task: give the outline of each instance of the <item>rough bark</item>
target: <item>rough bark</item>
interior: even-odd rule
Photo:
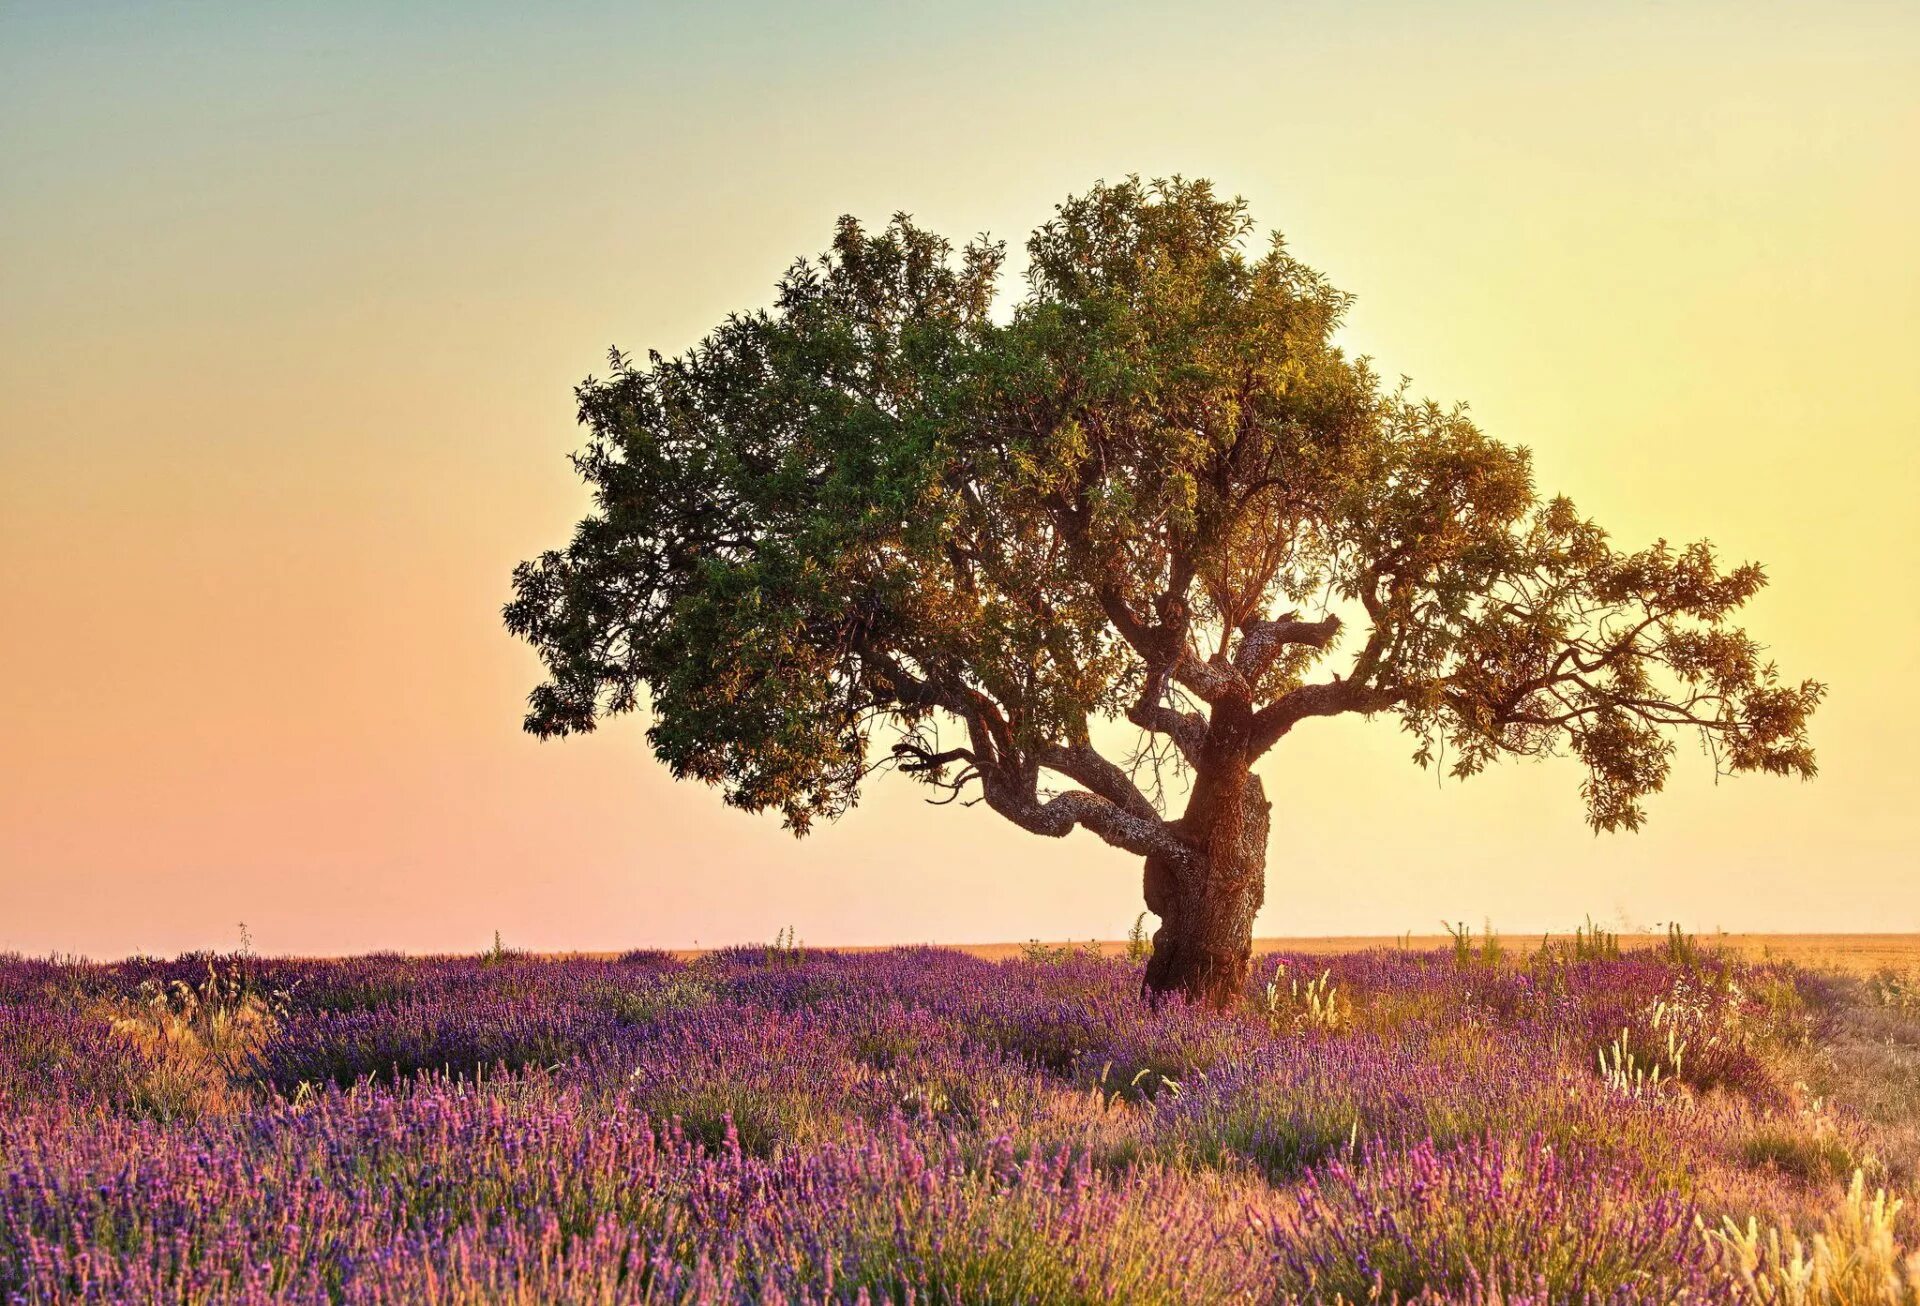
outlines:
[[[1245,773],[1235,778],[1232,793],[1210,793],[1204,783],[1196,785],[1195,800],[1181,823],[1197,854],[1179,861],[1157,855],[1147,858],[1144,880],[1146,905],[1161,920],[1143,983],[1154,999],[1173,993],[1219,1008],[1238,1000],[1250,974],[1253,919],[1264,899],[1264,874],[1270,810],[1259,778]]]

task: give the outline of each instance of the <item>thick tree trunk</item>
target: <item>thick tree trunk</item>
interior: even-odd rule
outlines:
[[[1162,858],[1149,858],[1145,874],[1146,904],[1161,919],[1145,978],[1145,988],[1154,999],[1173,993],[1220,1008],[1239,1000],[1249,977],[1253,920],[1263,901],[1269,806],[1258,778],[1244,773],[1233,782],[1238,794],[1219,793],[1217,801],[1203,784],[1196,784],[1195,801],[1182,821],[1183,831],[1195,847],[1195,855],[1182,865]]]

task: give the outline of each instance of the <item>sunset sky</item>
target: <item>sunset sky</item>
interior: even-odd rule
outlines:
[[[232,946],[242,920],[263,952],[476,950],[492,940],[545,949],[763,941],[787,924],[812,943],[1118,936],[1141,908],[1138,864],[1086,833],[1049,842],[886,777],[851,815],[802,842],[665,774],[629,717],[593,737],[541,744],[518,729],[537,663],[499,624],[513,562],[561,541],[586,504],[564,456],[578,444],[570,389],[608,349],[679,351],[732,310],[761,306],[790,259],[823,248],[836,215],[904,211],[958,239],[987,230],[1016,246],[1064,195],[1130,173],[1208,175],[1358,300],[1344,342],[1439,400],[1466,399],[1488,433],[1533,447],[1542,489],[1567,492],[1626,544],[1705,537],[1773,577],[1749,621],[1789,675],[1826,679],[1817,782],[1714,778],[1690,740],[1641,834],[1595,837],[1584,826],[1574,763],[1508,764],[1468,784],[1437,783],[1390,720],[1308,723],[1264,765],[1276,825],[1261,933],[1395,933],[1487,917],[1512,934],[1600,919],[1746,930],[1920,930],[1920,453],[1920,5],[1811,5],[144,5],[0,3],[0,950],[105,954]]]

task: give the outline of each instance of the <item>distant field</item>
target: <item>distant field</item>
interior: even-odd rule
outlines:
[[[1886,967],[1901,969],[1920,965],[1920,934],[1701,934],[1697,941],[1709,947],[1720,947],[1751,960],[1783,960],[1810,967],[1829,967],[1857,973],[1871,973]],[[1354,936],[1350,938],[1272,938],[1255,940],[1256,952],[1297,951],[1335,954],[1401,945],[1402,939]],[[1664,936],[1653,934],[1621,935],[1622,949],[1664,945]],[[1405,944],[1416,949],[1446,948],[1451,944],[1446,935],[1414,936]],[[1503,944],[1512,949],[1538,947],[1540,935],[1502,935]],[[1555,934],[1555,941],[1567,941],[1571,935]]]
[[[1697,935],[1698,942],[1710,948],[1722,948],[1746,959],[1790,961],[1809,968],[1829,968],[1857,974],[1872,974],[1883,969],[1920,969],[1920,934],[1729,934]],[[1449,948],[1450,938],[1443,935],[1379,936],[1268,937],[1254,940],[1255,954],[1283,952],[1323,955],[1344,955],[1381,948],[1423,951]],[[1020,955],[1031,943],[999,942],[955,945],[956,950],[991,961]],[[1620,937],[1622,949],[1664,946],[1663,934],[1627,934]],[[1538,947],[1541,935],[1501,934],[1502,944],[1512,952]],[[1103,955],[1125,954],[1126,942],[1106,939],[1098,944]],[[835,950],[858,953],[885,950],[877,947],[818,945]],[[1050,940],[1048,946],[1085,946],[1088,940]],[[700,955],[706,950],[684,949],[674,953],[686,960]],[[1565,942],[1573,936],[1555,933],[1553,940]]]
[[[1920,934],[1734,934],[1697,935],[1700,944],[1725,949],[1751,961],[1781,960],[1804,966],[1870,974],[1884,968],[1902,969],[1920,966]],[[1340,953],[1400,945],[1400,939],[1358,938],[1276,938],[1255,940],[1258,952],[1291,951]],[[1622,949],[1664,945],[1664,936],[1650,934],[1621,935]],[[1408,946],[1425,949],[1449,947],[1450,941],[1445,935],[1412,937]],[[1537,947],[1541,936],[1503,935],[1503,942],[1512,949]],[[1572,936],[1556,933],[1552,938],[1563,942]]]

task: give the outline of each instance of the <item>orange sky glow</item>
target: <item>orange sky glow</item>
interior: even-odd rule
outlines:
[[[1391,721],[1309,723],[1263,765],[1275,813],[1263,933],[1430,933],[1458,918],[1520,934],[1594,917],[1635,928],[1674,919],[1703,930],[1919,930],[1920,590],[1912,570],[1920,487],[1920,9],[1908,3],[1820,5],[1193,7],[1173,26],[1163,6],[419,7],[188,7],[131,18],[92,5],[0,7],[0,949],[106,955],[233,945],[242,920],[263,952],[478,950],[492,939],[542,950],[757,941],[788,925],[816,944],[1117,936],[1141,909],[1138,865],[1086,833],[1050,842],[883,777],[851,815],[801,841],[665,774],[629,717],[588,738],[540,744],[518,729],[536,661],[499,626],[512,563],[561,541],[586,504],[564,457],[577,443],[570,390],[608,348],[681,350],[730,311],[763,305],[785,264],[824,247],[836,215],[905,211],[957,239],[988,230],[1016,247],[1064,195],[1127,173],[1208,175],[1358,300],[1344,339],[1424,395],[1467,400],[1485,431],[1533,447],[1542,490],[1567,493],[1627,545],[1705,537],[1772,576],[1748,623],[1790,675],[1826,679],[1818,781],[1722,780],[1687,741],[1642,834],[1594,837],[1584,826],[1573,763],[1507,764],[1467,784],[1435,782]]]

